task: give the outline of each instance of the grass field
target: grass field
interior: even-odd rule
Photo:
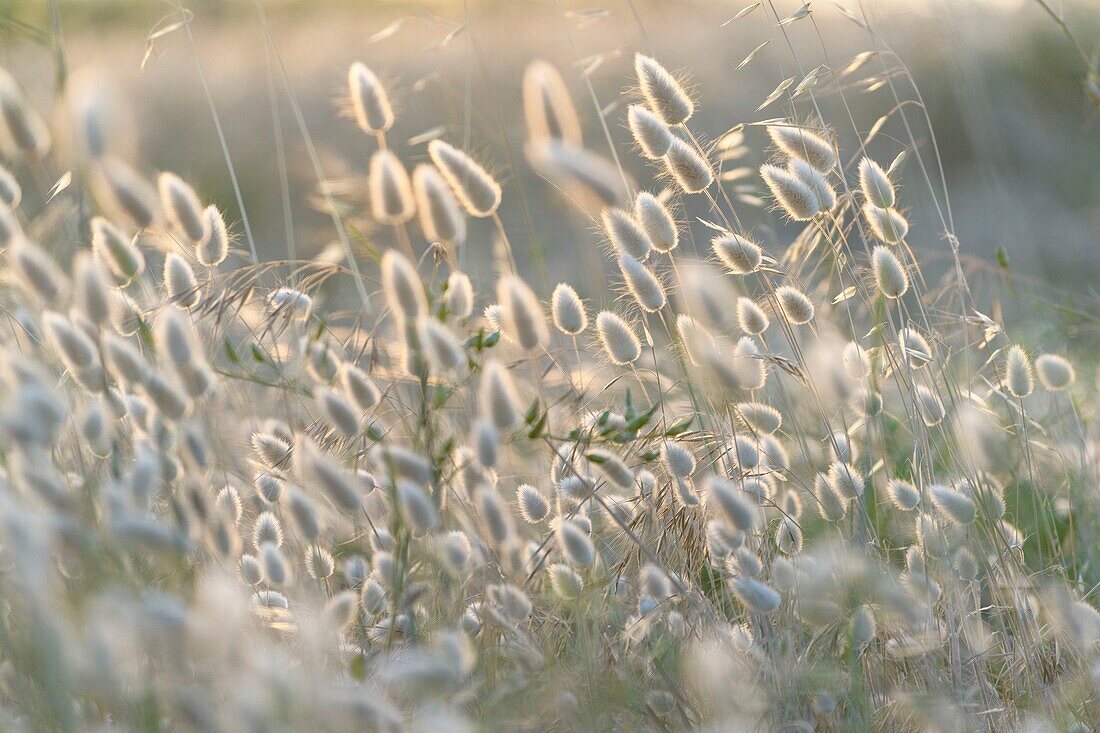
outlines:
[[[1100,73],[1092,49],[1099,18],[1083,3],[759,3],[618,1],[605,8],[561,3],[49,2],[0,6],[0,730],[79,731],[1088,731],[1100,728],[1100,513],[1096,385]]]

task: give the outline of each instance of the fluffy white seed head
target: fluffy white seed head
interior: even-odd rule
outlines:
[[[603,226],[607,237],[618,253],[629,255],[639,260],[643,260],[647,258],[652,247],[652,243],[645,231],[629,212],[613,208],[602,211]]]
[[[5,167],[0,164],[0,201],[13,210],[17,208],[21,202],[22,196],[22,189],[15,176]]]
[[[718,476],[711,476],[708,480],[706,485],[709,497],[708,503],[713,503],[729,523],[738,530],[742,532],[749,532],[755,527],[757,520],[757,511],[747,499],[746,494],[731,482]]]
[[[195,245],[196,259],[203,265],[207,267],[214,267],[222,263],[228,255],[230,243],[230,236],[224,218],[216,206],[210,205],[203,211],[202,215],[206,223],[206,236]]]
[[[136,171],[127,164],[115,158],[104,158],[98,161],[98,170],[101,184],[100,189],[109,206],[120,215],[124,217],[137,229],[147,229],[156,224],[160,217],[160,210],[156,189]]]
[[[730,588],[739,601],[752,611],[756,613],[765,614],[775,611],[779,606],[781,598],[778,592],[764,583],[751,577],[742,576],[731,578],[729,582]]]
[[[674,137],[665,158],[666,168],[676,182],[685,193],[699,193],[708,188],[715,178],[710,164],[694,147],[678,137]]]
[[[899,331],[898,339],[901,355],[908,363],[910,367],[915,369],[926,366],[933,358],[932,348],[926,339],[916,330],[907,327]]]
[[[644,156],[653,160],[659,160],[667,154],[673,140],[673,136],[667,124],[658,116],[642,105],[631,105],[628,110],[628,125],[635,141]]]
[[[525,117],[529,139],[536,140],[552,138],[574,146],[582,145],[581,125],[566,84],[558,70],[548,62],[537,60],[529,65],[524,73],[522,91]]]
[[[366,133],[384,132],[390,129],[394,122],[394,114],[386,90],[377,77],[368,67],[358,61],[349,67],[348,82],[352,109],[359,127]]]
[[[556,286],[551,299],[551,310],[555,327],[566,335],[575,336],[586,330],[588,323],[587,312],[583,303],[573,288],[565,283],[561,283]]]
[[[455,271],[450,274],[447,281],[446,290],[444,301],[449,313],[457,318],[464,319],[469,317],[473,312],[475,296],[470,278],[463,272]]]
[[[529,484],[523,484],[517,488],[516,498],[521,517],[530,524],[537,524],[549,516],[551,509],[550,501],[535,487]]]
[[[859,177],[860,187],[866,202],[882,209],[891,209],[895,204],[895,194],[894,187],[888,175],[877,162],[869,158],[863,158],[859,165]]]
[[[945,416],[945,409],[943,404],[939,397],[927,387],[923,385],[917,385],[915,392],[917,403],[918,411],[922,419],[926,426],[931,427],[937,425],[942,422]]]
[[[712,238],[711,245],[713,251],[730,273],[738,275],[744,275],[757,271],[762,261],[763,253],[761,247],[756,243],[748,238],[737,234],[729,233]]]
[[[741,295],[736,302],[736,315],[740,328],[749,335],[757,336],[765,332],[770,324],[767,314],[753,299]]]
[[[575,520],[565,519],[559,523],[556,533],[559,548],[565,558],[571,565],[581,567],[588,567],[593,565],[595,561],[595,548],[587,532],[579,526]]]
[[[667,125],[677,125],[686,122],[694,113],[694,103],[677,79],[656,60],[642,54],[635,54],[635,70],[640,88],[650,110],[657,114]]]
[[[519,400],[511,375],[499,361],[492,359],[485,363],[481,377],[479,395],[482,414],[501,431],[508,431],[516,425],[522,417]]]
[[[976,507],[974,503],[969,497],[954,489],[943,485],[931,485],[927,490],[930,497],[937,510],[953,523],[961,525],[967,525],[972,523],[976,516]]]
[[[738,415],[748,428],[759,435],[775,433],[780,427],[782,423],[781,413],[772,406],[757,402],[741,403],[736,406],[736,411]]]
[[[609,311],[602,311],[597,316],[596,321],[597,333],[605,354],[612,363],[619,365],[633,364],[641,355],[641,344],[636,334],[629,324],[619,316]]]
[[[872,265],[874,278],[879,291],[888,298],[894,299],[899,298],[909,289],[909,279],[905,267],[894,253],[885,246],[879,245],[872,252]]]
[[[421,164],[414,169],[412,179],[414,195],[421,228],[425,238],[430,242],[459,243],[465,239],[466,231],[466,222],[465,217],[452,191],[438,170],[433,166]]]
[[[1005,358],[1003,383],[1008,392],[1018,398],[1028,397],[1034,389],[1034,378],[1030,361],[1026,354],[1020,346],[1014,345],[1009,350]]]
[[[162,283],[167,298],[173,302],[184,308],[191,308],[198,304],[202,296],[202,292],[192,267],[181,255],[174,252],[168,254],[165,260]]]
[[[1043,354],[1036,359],[1035,364],[1037,374],[1040,382],[1046,390],[1054,392],[1067,390],[1074,382],[1076,377],[1074,368],[1071,362],[1062,356],[1054,354]]]
[[[502,324],[507,335],[524,349],[531,350],[546,346],[549,342],[549,332],[543,307],[529,286],[519,278],[513,275],[508,275],[501,278],[498,284],[498,298],[502,311]]]
[[[850,464],[837,461],[830,466],[829,477],[829,482],[835,492],[840,496],[846,499],[855,499],[862,496],[865,486],[865,481],[859,470]]]
[[[381,264],[382,286],[388,304],[391,310],[412,321],[427,312],[427,302],[423,283],[413,264],[403,255],[393,250],[388,250],[383,256]]]
[[[398,157],[389,150],[379,150],[373,154],[370,163],[368,181],[372,215],[377,221],[388,224],[399,224],[409,221],[415,213],[415,201],[412,187],[407,171]]]
[[[828,173],[836,166],[837,160],[832,144],[823,136],[813,131],[792,125],[773,125],[768,127],[769,135],[776,146],[791,159],[804,161],[823,173]]]
[[[789,171],[813,190],[819,202],[821,210],[826,212],[830,211],[835,207],[837,199],[835,190],[824,174],[805,161],[801,160],[792,160],[788,165]]]
[[[810,221],[822,210],[822,204],[814,189],[797,176],[785,169],[772,165],[765,165],[760,168],[761,175],[779,206],[789,218],[795,221]]]
[[[635,217],[648,237],[654,249],[663,252],[670,252],[678,246],[678,234],[676,222],[666,206],[658,198],[647,192],[640,192],[635,200]]]
[[[163,172],[158,178],[158,188],[162,207],[172,225],[189,240],[191,244],[197,244],[208,236],[208,221],[203,215],[203,206],[192,187],[172,172]]]
[[[376,406],[381,401],[381,393],[373,380],[363,371],[349,362],[345,362],[340,367],[339,375],[340,383],[346,396],[353,402],[360,412],[364,412]]]
[[[644,264],[627,254],[623,253],[619,257],[618,263],[625,282],[631,294],[641,309],[647,312],[655,312],[663,308],[667,301],[664,288],[660,281]]]
[[[145,264],[144,258],[134,239],[126,236],[112,224],[103,217],[94,217],[91,222],[93,250],[110,269],[120,284],[125,284],[137,277],[143,272]]]
[[[862,210],[867,223],[875,237],[888,244],[897,244],[904,240],[908,231],[908,221],[898,212],[892,208],[886,209],[880,208],[872,204],[865,204]]]
[[[469,214],[476,217],[487,217],[495,212],[501,201],[501,187],[485,169],[465,153],[437,138],[428,145],[429,155]]]
[[[917,507],[920,501],[920,493],[910,482],[895,478],[890,480],[886,486],[887,494],[894,505],[899,509],[906,511],[912,511]]]
[[[36,243],[26,238],[19,238],[6,251],[8,261],[19,282],[27,290],[44,303],[60,304],[66,294],[67,280],[54,258],[44,249]]]
[[[696,464],[695,457],[688,448],[681,443],[673,441],[665,441],[661,447],[661,459],[671,475],[676,478],[683,479],[689,478],[694,473]]]
[[[782,311],[789,322],[795,325],[803,325],[814,319],[815,309],[813,302],[801,291],[791,286],[781,286],[775,290],[775,296]]]
[[[423,316],[417,320],[417,327],[420,344],[426,356],[432,373],[438,376],[463,371],[467,362],[466,354],[458,337],[447,325],[429,316]]]

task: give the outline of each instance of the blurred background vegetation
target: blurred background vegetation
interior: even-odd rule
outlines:
[[[701,104],[695,127],[715,139],[735,125],[792,114],[781,102],[757,113],[756,108],[781,80],[824,63],[839,71],[862,51],[878,53],[845,81],[844,95],[821,88],[822,111],[840,133],[842,152],[859,150],[846,103],[861,134],[914,89],[902,76],[881,77],[890,48],[908,66],[932,121],[950,199],[933,200],[912,155],[902,177],[903,201],[911,210],[911,242],[916,249],[945,252],[941,214],[953,218],[963,254],[987,296],[1013,289],[1024,295],[1011,306],[1026,315],[1039,303],[1059,316],[1040,320],[1062,338],[1093,335],[1100,311],[1100,122],[1094,98],[1085,92],[1086,67],[1054,23],[1033,0],[839,0],[838,5],[870,23],[873,35],[828,1],[811,3],[812,17],[786,27],[798,61],[777,29],[768,1],[736,20],[751,0],[441,0],[437,2],[200,0],[188,2],[190,29],[181,27],[177,0],[8,0],[0,3],[0,63],[10,69],[45,109],[54,103],[57,73],[53,8],[58,12],[64,57],[75,78],[94,73],[110,80],[117,94],[117,124],[129,130],[129,155],[144,171],[175,170],[237,222],[241,219],[199,74],[200,64],[221,120],[262,255],[285,258],[291,238],[300,257],[317,252],[334,239],[330,220],[319,209],[318,185],[293,113],[296,102],[322,157],[328,184],[353,218],[365,199],[363,178],[374,141],[363,137],[342,110],[347,65],[361,59],[387,80],[399,115],[391,141],[409,164],[426,157],[426,140],[438,134],[474,150],[506,183],[505,219],[527,275],[544,287],[568,276],[596,300],[608,300],[594,228],[525,165],[520,87],[523,69],[532,58],[545,58],[563,68],[583,117],[587,143],[603,154],[608,150],[583,78],[590,79],[624,164],[642,185],[654,187],[641,160],[631,154],[624,120],[634,51],[643,50],[687,74]],[[1089,54],[1100,40],[1100,4],[1085,0],[1056,6]],[[872,143],[870,154],[888,164],[904,147],[902,120],[894,116]],[[906,114],[935,187],[940,180],[920,107],[909,104]],[[489,257],[491,232],[475,225],[463,256],[463,266],[475,272]],[[746,127],[747,154],[732,165],[755,168],[767,154],[765,133]],[[748,220],[763,240],[786,243],[774,216],[749,210]],[[797,11],[798,0],[776,0],[779,16]],[[369,225],[357,230],[365,256],[372,250]],[[737,65],[764,40],[772,41],[742,70]],[[755,173],[728,186],[753,184]],[[265,20],[275,49],[265,41]]]

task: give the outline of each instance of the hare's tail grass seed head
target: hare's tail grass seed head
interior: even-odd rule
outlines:
[[[149,716],[206,729],[245,719],[253,729],[583,729],[599,718],[633,730],[1094,729],[1100,722],[1089,697],[1097,667],[1092,430],[1091,367],[1074,358],[1091,340],[1087,305],[1043,324],[1044,301],[974,278],[978,250],[950,230],[971,212],[944,197],[930,139],[905,123],[911,96],[865,120],[865,105],[827,119],[826,66],[785,82],[787,116],[745,124],[701,114],[680,79],[652,56],[638,55],[630,78],[608,78],[615,54],[529,64],[499,101],[504,116],[523,99],[524,139],[493,133],[476,73],[465,102],[460,67],[421,73],[398,120],[380,78],[359,62],[347,69],[354,174],[315,181],[331,225],[298,212],[296,177],[272,176],[292,208],[264,210],[231,124],[225,127],[245,210],[235,211],[213,179],[151,172],[173,160],[146,138],[138,166],[113,108],[86,109],[77,68],[67,82],[69,113],[42,115],[48,84],[27,87],[0,72],[0,259],[7,288],[0,288],[0,524],[5,558],[0,590],[8,641],[0,718],[33,730],[149,727]],[[265,211],[313,257],[238,262],[229,224]],[[410,30],[398,22],[372,38],[373,62],[390,69]],[[338,176],[337,145],[311,125],[309,161]],[[898,144],[920,159],[915,176],[874,159]],[[515,270],[497,275],[485,258],[492,242],[511,243]],[[380,291],[380,312],[347,308],[351,288]],[[814,5],[780,21],[794,34],[811,12],[826,30],[827,10]],[[885,67],[865,84],[897,78],[898,59],[880,54]],[[286,137],[278,166],[293,172],[298,146]],[[468,37],[475,69],[487,26]],[[508,165],[507,197],[487,161]],[[637,84],[622,107],[605,90]],[[312,112],[275,98],[272,112]],[[584,27],[610,16],[569,14]],[[929,250],[944,236],[946,267]]]

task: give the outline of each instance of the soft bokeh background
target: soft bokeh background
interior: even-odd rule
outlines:
[[[943,163],[952,219],[968,262],[997,288],[1040,281],[1021,304],[1026,313],[1034,296],[1065,307],[1049,323],[1074,335],[1088,327],[1100,259],[1100,128],[1084,88],[1085,69],[1054,22],[1032,1],[840,0],[849,11],[871,21],[875,37],[848,19],[830,2],[814,2],[812,16],[786,27],[795,56],[778,30],[768,2],[734,21],[748,0],[612,0],[577,3],[564,0],[442,0],[428,3],[218,0],[190,1],[191,30],[170,27],[180,16],[176,0],[59,0],[65,59],[76,81],[90,72],[111,79],[119,98],[119,126],[130,130],[131,156],[146,172],[171,169],[191,180],[204,197],[221,204],[238,226],[241,219],[200,79],[200,65],[222,122],[261,254],[285,258],[291,241],[299,256],[314,253],[335,238],[328,218],[316,209],[318,187],[281,76],[284,70],[334,190],[352,205],[363,200],[361,179],[374,146],[343,113],[344,78],[348,64],[361,59],[387,80],[399,112],[391,141],[408,162],[424,158],[426,137],[441,134],[476,151],[506,183],[505,220],[527,275],[538,283],[575,279],[590,298],[606,290],[593,227],[530,171],[524,160],[520,86],[523,68],[533,58],[547,58],[564,70],[583,120],[587,144],[605,154],[608,149],[581,75],[586,69],[625,165],[640,183],[651,186],[650,172],[630,149],[624,122],[633,53],[641,49],[688,73],[701,105],[694,127],[714,139],[734,125],[792,113],[781,101],[760,112],[753,111],[780,80],[824,63],[839,70],[861,51],[893,49],[910,70],[927,106]],[[13,71],[44,107],[52,100],[56,73],[51,13],[47,0],[9,0],[0,6],[0,62]],[[884,66],[878,56],[845,80],[844,98],[823,87],[820,98],[827,120],[839,128],[842,150],[854,151],[856,140],[843,100],[863,133],[900,98],[912,100],[915,91],[902,76],[868,92]],[[943,251],[943,224],[913,157],[903,172],[903,202],[910,210],[914,248]],[[1088,51],[1100,35],[1100,6],[1091,0],[1057,7]],[[940,181],[922,110],[911,104],[906,113],[934,184]],[[871,154],[887,163],[902,149],[904,128],[895,116],[871,146]],[[474,226],[463,265],[476,271],[489,257],[490,229]],[[745,164],[756,168],[766,153],[764,130],[749,127]],[[748,217],[763,238],[784,241],[769,214],[749,212]],[[769,38],[772,42],[742,70],[735,68],[752,49]],[[779,16],[793,14],[801,3],[776,0]],[[998,264],[998,247],[1007,255],[1012,283]],[[262,7],[277,54],[265,43]],[[939,212],[947,217],[947,200],[939,195]],[[291,207],[284,207],[284,173]]]

